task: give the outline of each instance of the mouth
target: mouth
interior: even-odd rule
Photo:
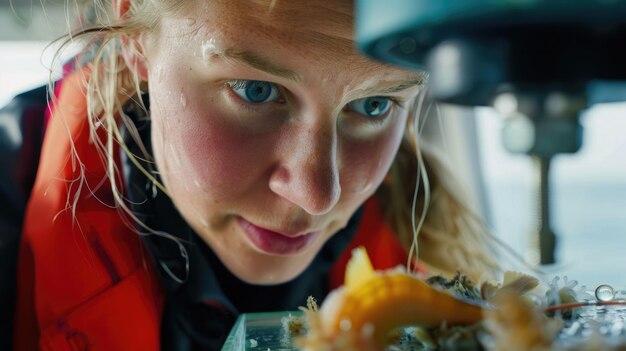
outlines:
[[[317,231],[303,234],[293,234],[277,232],[257,226],[250,222],[238,216],[238,222],[249,241],[259,250],[268,254],[277,255],[291,255],[300,253],[306,250],[319,236],[321,232]]]

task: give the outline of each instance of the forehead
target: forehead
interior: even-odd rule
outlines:
[[[257,34],[275,35],[279,33],[283,34],[283,39],[290,37],[306,41],[314,37],[330,39],[346,43],[352,42],[353,36],[353,7],[351,1],[340,0],[209,0],[192,0],[184,3],[183,10],[204,18],[211,24],[222,29],[233,28],[240,28],[251,31]]]
[[[229,46],[244,47],[258,51],[279,50],[289,51],[292,55],[310,58],[335,60],[340,56],[344,61],[348,59],[351,63],[373,68],[382,66],[360,55],[355,48],[353,26],[353,10],[352,1],[339,0],[192,0],[185,2],[183,7],[171,17],[165,16],[164,20],[166,27],[170,19],[192,19],[196,26],[194,33],[197,39],[213,39],[224,43]]]
[[[206,58],[206,52],[218,60],[226,53],[240,52],[244,56],[250,53],[277,68],[286,69],[303,77],[303,83],[319,82],[327,86],[329,95],[342,95],[341,92],[331,91],[329,83],[337,87],[343,87],[343,91],[358,91],[366,86],[380,86],[400,81],[425,81],[423,72],[408,71],[367,58],[356,50],[354,41],[352,3],[344,0],[275,0],[274,4],[269,0],[187,0],[176,13],[165,14],[162,19],[157,42],[164,38],[170,51],[175,52],[191,50],[201,51],[201,56]]]

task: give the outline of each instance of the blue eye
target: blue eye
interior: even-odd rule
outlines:
[[[276,101],[280,96],[278,87],[274,84],[266,81],[248,80],[236,80],[238,81],[228,82],[233,92],[246,101],[255,104],[262,104],[274,101]]]
[[[379,97],[369,97],[356,100],[349,103],[348,104],[349,109],[356,112],[368,117],[378,117],[388,112],[392,105],[390,98],[377,96]]]

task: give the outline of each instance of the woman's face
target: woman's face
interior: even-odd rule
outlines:
[[[249,0],[187,1],[177,14],[164,16],[157,31],[146,38],[145,51],[151,106],[153,150],[159,171],[174,203],[184,218],[215,252],[232,273],[248,283],[275,284],[291,280],[305,269],[326,241],[344,226],[359,206],[374,193],[390,167],[402,138],[410,105],[417,93],[422,76],[364,58],[353,49],[351,7],[338,1],[280,1],[270,11],[270,5]]]

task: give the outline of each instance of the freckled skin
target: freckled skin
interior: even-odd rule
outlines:
[[[244,281],[259,284],[275,284],[291,280],[304,270],[327,240],[345,225],[354,212],[380,185],[396,153],[406,125],[407,111],[396,107],[384,122],[374,124],[365,117],[345,108],[349,102],[366,97],[358,94],[373,86],[385,87],[406,79],[407,72],[368,60],[355,51],[348,40],[352,35],[352,22],[335,20],[348,17],[349,8],[334,11],[337,1],[298,1],[298,6],[287,5],[292,1],[281,1],[271,13],[267,3],[252,11],[250,0],[199,1],[190,1],[179,13],[163,17],[158,33],[145,42],[148,77],[151,100],[152,140],[157,166],[178,210],[232,272]],[[320,231],[320,235],[300,253],[286,255],[268,254],[251,243],[236,219],[242,218],[260,227],[297,233]],[[209,63],[201,55],[202,43],[214,39],[217,48],[255,51],[278,66],[297,72],[303,79],[297,82],[262,72],[242,63],[225,60],[214,54]],[[238,79],[270,81],[280,86],[284,99],[277,103],[269,103],[254,111],[247,110],[226,83]],[[410,102],[417,93],[417,88],[393,94]],[[319,40],[320,33],[332,39],[325,43]],[[181,95],[187,104],[181,106]]]

